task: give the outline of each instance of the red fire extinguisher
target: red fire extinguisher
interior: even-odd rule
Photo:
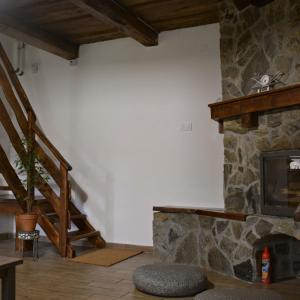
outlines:
[[[270,284],[270,272],[271,264],[269,248],[267,247],[265,247],[263,252],[262,255],[262,283],[266,284]]]

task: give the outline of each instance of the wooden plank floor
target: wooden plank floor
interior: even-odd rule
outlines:
[[[150,263],[156,261],[150,253],[145,253],[108,268],[77,263],[61,258],[51,244],[46,242],[40,242],[40,260],[34,263],[30,257],[25,257],[24,264],[17,267],[17,300],[21,299],[38,300],[77,300],[85,299],[96,300],[114,300],[118,299],[131,300],[158,300],[162,298],[145,295],[135,290],[132,284],[131,278],[133,270],[137,267],[144,264]],[[300,279],[295,279],[270,285],[268,288],[276,290],[285,296],[285,300],[300,300]],[[250,284],[221,275],[212,272],[208,272],[208,277],[212,286],[225,287],[248,287],[267,288],[259,284]],[[0,241],[0,255],[15,256],[14,248],[14,244],[11,239],[6,241]],[[183,298],[189,300],[193,299],[191,298]]]

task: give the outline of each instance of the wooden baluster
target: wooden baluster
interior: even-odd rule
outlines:
[[[60,210],[60,229],[59,238],[60,248],[60,252],[63,257],[67,257],[67,250],[68,228],[69,224],[68,217],[68,212],[69,194],[68,173],[68,171],[66,167],[62,164],[60,164],[61,177],[62,183],[61,181],[60,197],[61,201]]]
[[[28,117],[28,134],[27,138],[28,142],[28,147],[27,152],[31,152],[35,151],[35,133],[33,129],[35,121],[36,120],[33,112],[29,110]],[[31,183],[27,183],[27,195],[31,197],[34,204],[35,196],[35,188],[34,184],[35,168],[35,156],[33,156],[34,158],[31,162],[31,164],[28,173],[28,182],[31,181],[29,182]]]
[[[71,202],[71,184],[69,179],[68,182],[68,203]],[[68,218],[68,229],[71,229],[71,215],[70,210],[68,205],[68,210],[67,214]]]

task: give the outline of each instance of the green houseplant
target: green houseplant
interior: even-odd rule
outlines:
[[[25,231],[33,231],[37,225],[38,215],[33,212],[34,198],[34,189],[36,184],[42,180],[47,182],[49,179],[48,173],[45,169],[41,164],[39,160],[32,140],[28,138],[23,138],[22,143],[25,150],[22,155],[18,156],[14,163],[17,171],[17,173],[20,177],[21,181],[27,192],[27,196],[22,199],[26,204],[26,212],[22,214],[16,216],[16,225],[18,230]]]

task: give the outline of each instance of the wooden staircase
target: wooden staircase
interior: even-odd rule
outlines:
[[[53,187],[40,176],[35,186],[35,190],[40,192],[43,197],[35,197],[35,203],[33,210],[39,214],[38,223],[58,250],[61,256],[71,258],[77,255],[71,244],[72,242],[83,239],[88,239],[89,242],[99,248],[105,247],[105,242],[100,233],[89,222],[86,215],[82,214],[78,208],[71,201],[71,186],[69,178],[69,173],[72,169],[72,167],[50,141],[36,124],[36,116],[24,90],[1,44],[0,45],[0,83],[3,93],[3,97],[0,96],[0,121],[15,152],[21,157],[26,150],[22,142],[22,135],[34,142],[32,148],[28,151],[35,151],[39,161],[48,173],[55,186]],[[15,214],[23,212],[25,208],[22,200],[26,196],[27,192],[14,168],[11,163],[2,145],[0,145],[0,172],[8,185],[0,187],[0,193],[7,193],[0,197],[0,213],[8,213]],[[78,230],[70,232],[70,228],[75,226],[79,229]]]

